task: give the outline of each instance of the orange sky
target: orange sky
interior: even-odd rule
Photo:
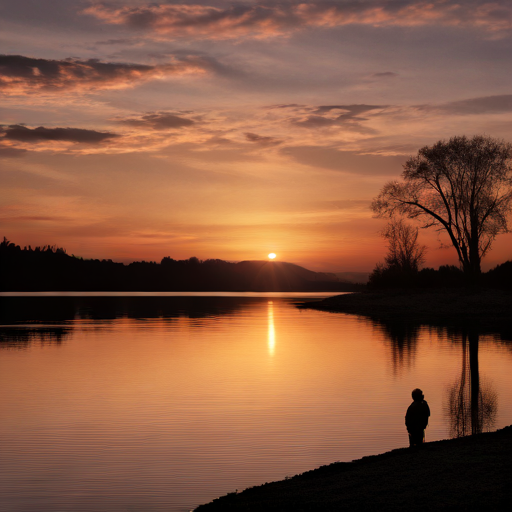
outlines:
[[[142,259],[159,261],[162,257],[239,260],[265,258],[269,252],[313,270],[368,271],[384,256],[385,246],[378,234],[384,223],[373,218],[368,205],[386,181],[400,177],[402,163],[424,145],[456,135],[484,134],[512,141],[511,45],[512,7],[507,1],[396,0],[340,1],[213,1],[145,3],[133,0],[105,3],[70,0],[43,2],[5,0],[0,9],[0,216],[1,234],[20,245],[56,244],[77,255],[127,261]],[[422,232],[422,242],[428,245],[427,266],[456,262],[453,250],[441,248],[434,232]],[[511,258],[512,234],[500,236],[484,264],[484,269]]]

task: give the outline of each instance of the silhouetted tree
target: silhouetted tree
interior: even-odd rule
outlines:
[[[426,246],[418,244],[418,229],[404,222],[403,219],[395,219],[386,226],[381,235],[387,240],[388,246],[388,253],[384,259],[388,267],[403,271],[418,271],[421,264],[424,264],[424,257],[426,250]]]
[[[404,165],[403,182],[394,181],[387,183],[372,203],[372,209],[379,216],[390,216],[396,213],[423,221],[423,227],[436,226],[440,231],[445,230],[457,252],[462,269],[468,275],[475,276],[481,273],[481,259],[488,252],[495,237],[500,233],[508,231],[507,216],[512,209],[512,144],[488,137],[476,136],[471,139],[461,135],[420,149],[417,156],[409,159]]]
[[[386,227],[381,234],[387,240],[388,252],[385,258],[385,264],[378,263],[369,278],[369,285],[374,288],[385,287],[401,287],[416,286],[419,284],[417,275],[419,268],[424,262],[424,257],[426,250],[426,246],[418,244],[418,229],[404,222],[403,219],[393,219]]]

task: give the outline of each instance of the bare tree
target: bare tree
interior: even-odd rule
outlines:
[[[386,226],[381,235],[388,241],[388,253],[385,258],[385,262],[388,268],[404,271],[418,271],[420,266],[424,263],[424,257],[426,250],[426,246],[418,244],[418,229],[404,222],[403,219],[395,219]]]
[[[508,231],[507,216],[512,209],[512,145],[503,141],[483,136],[476,136],[471,139],[461,135],[420,149],[417,156],[409,159],[404,165],[403,182],[394,181],[387,183],[372,203],[372,209],[379,217],[390,216],[397,213],[412,219],[422,220],[422,227],[435,227],[447,233],[457,253],[462,268],[468,275],[478,275],[481,270],[481,260],[491,247],[493,241],[498,234]]]
[[[410,225],[400,218],[394,218],[381,233],[387,241],[388,252],[383,263],[378,263],[372,272],[369,277],[369,286],[372,288],[384,288],[407,287],[414,286],[417,281],[417,272],[424,261],[424,257],[426,250],[426,246],[418,244],[418,228]]]

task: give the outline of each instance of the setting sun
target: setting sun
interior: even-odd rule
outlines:
[[[274,253],[270,253],[269,255],[268,253],[268,257],[271,261],[272,260],[276,258],[276,254]]]

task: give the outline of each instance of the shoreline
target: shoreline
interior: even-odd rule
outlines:
[[[221,511],[281,511],[285,510],[302,511],[376,510],[381,511],[416,510],[501,510],[509,507],[512,494],[512,425],[494,432],[477,434],[470,436],[427,443],[418,449],[402,448],[348,462],[338,462],[303,473],[287,479],[249,488],[239,493],[231,493],[196,508],[196,512]]]
[[[469,328],[484,331],[510,331],[510,318],[512,318],[512,291],[497,289],[463,289],[427,289],[372,291],[333,296],[316,302],[305,302],[298,307],[309,309],[315,309],[327,312],[353,314],[366,316],[378,321],[393,323],[398,322],[412,324],[421,324]]]

